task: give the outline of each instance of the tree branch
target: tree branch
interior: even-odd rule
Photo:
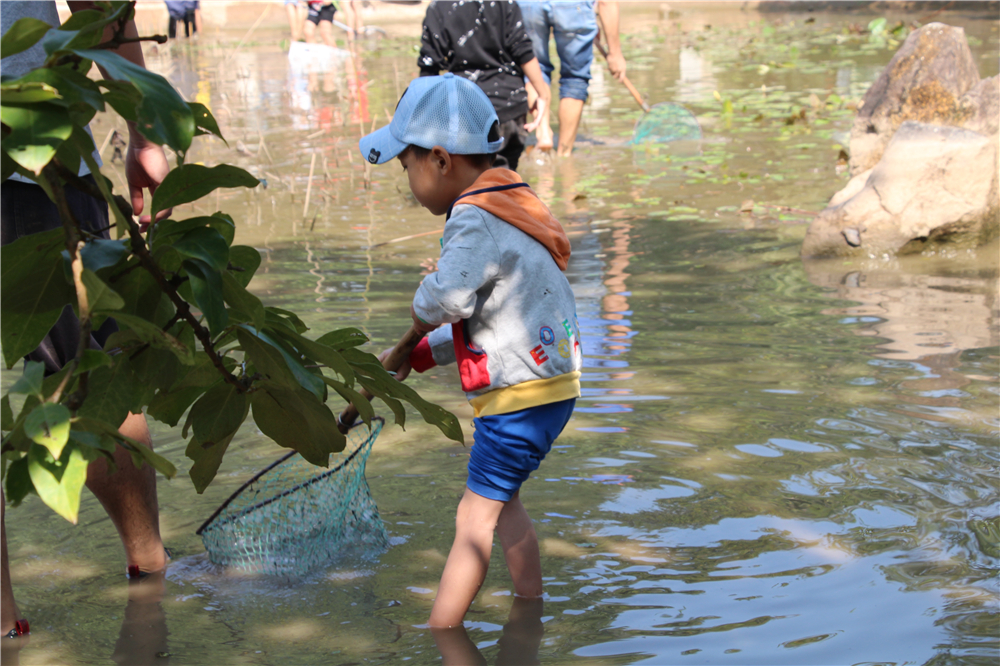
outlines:
[[[59,179],[57,166],[50,163],[41,172],[42,177],[48,182],[50,193],[58,210],[64,231],[66,247],[70,256],[78,309],[80,328],[77,351],[70,363],[70,370],[63,378],[53,394],[46,399],[54,404],[60,401],[63,392],[72,379],[84,352],[88,349],[91,336],[91,323],[89,302],[86,288],[82,282],[83,266],[80,251],[84,245],[80,231],[80,226],[68,204],[62,184]],[[81,373],[79,387],[70,400],[68,406],[74,413],[87,397],[89,372]]]
[[[61,165],[57,165],[59,172],[71,186],[92,196],[108,201],[108,205],[116,209],[116,218],[125,220],[132,250],[142,266],[153,278],[175,306],[178,316],[189,324],[215,367],[222,374],[225,381],[236,387],[239,392],[244,392],[250,387],[226,369],[221,358],[215,350],[208,330],[204,328],[191,311],[189,305],[179,294],[175,286],[166,277],[150,253],[141,231],[133,219],[133,211],[130,204],[120,195],[112,195],[109,201],[100,188],[77,176]]]

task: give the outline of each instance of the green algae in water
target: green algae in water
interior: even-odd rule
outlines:
[[[630,145],[637,145],[650,142],[663,143],[685,140],[702,140],[702,132],[696,117],[682,105],[667,102],[654,105],[639,121],[635,127]]]

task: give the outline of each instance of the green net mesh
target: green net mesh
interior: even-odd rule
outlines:
[[[699,140],[703,137],[699,123],[693,114],[680,104],[665,102],[653,106],[636,124],[630,144],[634,145],[651,142],[656,143],[661,143],[686,140]]]
[[[330,468],[317,468],[294,452],[286,455],[259,473],[234,493],[198,531],[212,562],[246,571],[287,576],[303,576],[344,556],[370,557],[384,552],[388,544],[386,532],[365,478],[365,465],[373,443],[384,424],[384,419],[375,418],[370,428],[361,422],[350,430],[344,451],[331,457]]]

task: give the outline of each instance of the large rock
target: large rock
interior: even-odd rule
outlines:
[[[911,34],[895,54],[883,72],[864,95],[851,132],[850,149],[850,173],[855,176],[875,166],[894,133],[903,122],[913,120],[927,123],[956,124],[960,98],[980,82],[976,62],[968,46],[963,29],[938,23],[930,23]]]
[[[884,254],[919,252],[935,244],[952,243],[970,246],[981,245],[997,234],[1000,223],[997,166],[999,135],[987,136],[965,129],[908,121],[900,126],[874,168],[856,175],[811,224],[803,243],[803,257],[834,256],[855,256],[872,257]]]
[[[963,95],[959,102],[955,117],[956,122],[962,127],[987,135],[996,134],[1000,128],[1000,75],[988,79],[984,79]]]

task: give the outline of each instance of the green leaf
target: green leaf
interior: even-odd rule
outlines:
[[[329,454],[343,450],[346,440],[339,431],[335,417],[328,407],[320,402],[313,394],[297,386],[292,388],[267,380],[262,380],[257,385],[258,389],[251,396],[254,421],[260,430],[282,447],[295,449],[308,461],[316,465],[325,466],[329,465]]]
[[[107,89],[107,92],[103,93],[102,98],[109,105],[125,120],[131,122],[138,122],[138,107],[142,103],[143,95],[135,85],[127,81],[103,80],[98,83],[99,87]]]
[[[225,240],[219,232],[212,228],[204,226],[198,226],[187,231],[178,239],[172,243],[172,247],[185,258],[202,261],[216,271],[225,271],[229,263],[229,247]]]
[[[96,273],[102,269],[114,266],[130,254],[129,242],[125,239],[119,240],[95,239],[87,242],[80,252],[81,257],[84,268]],[[92,303],[91,308],[95,309]]]
[[[102,41],[104,27],[115,22],[130,13],[131,9],[127,5],[118,7],[116,11],[108,14],[95,9],[91,9],[75,12],[55,30],[48,33],[42,43],[46,53],[50,56],[57,52],[75,49],[86,49],[97,45]]]
[[[305,389],[319,400],[323,399],[325,392],[323,380],[307,370],[280,345],[265,333],[256,331],[245,325],[240,325],[237,329],[238,340],[246,355],[260,373],[274,382],[290,388],[301,387]]]
[[[182,341],[146,319],[139,316],[115,312],[114,316],[119,325],[124,325],[137,334],[141,340],[154,346],[172,352],[184,365],[190,365],[194,363],[194,349],[187,346]]]
[[[156,470],[168,478],[173,478],[176,474],[176,467],[166,459],[156,453],[150,448],[131,438],[122,435],[116,427],[102,421],[85,417],[77,417],[73,425],[74,431],[78,430],[108,435],[131,453],[136,468],[140,468],[144,462],[148,463]]]
[[[25,169],[35,174],[39,174],[43,167],[51,160],[59,146],[72,134],[73,124],[63,108],[51,103],[39,103],[28,106],[12,106],[5,102],[0,108],[0,121],[12,130],[2,139],[2,147],[9,157]]]
[[[87,292],[88,304],[91,311],[113,312],[123,307],[125,303],[121,296],[113,290],[91,270],[84,269],[81,276],[81,280]]]
[[[10,401],[9,394],[4,394],[2,398],[0,398],[0,430],[7,432],[13,429],[14,425],[14,419]]]
[[[28,467],[28,457],[25,455],[11,462],[6,472],[5,485],[5,492],[7,501],[11,503],[16,508],[30,492],[36,492],[31,479]]]
[[[19,165],[4,152],[0,152],[0,178],[0,182],[6,181],[8,179],[19,169]]]
[[[250,405],[249,396],[237,391],[236,387],[227,383],[223,383],[211,388],[192,408],[189,419],[194,431],[194,436],[188,444],[186,455],[196,462],[189,472],[197,492],[202,493],[215,476],[228,446],[248,414]]]
[[[335,372],[351,387],[354,383],[354,373],[351,367],[341,354],[331,347],[308,339],[296,333],[283,329],[276,329],[276,333],[293,344],[297,350],[306,356],[326,366]]]
[[[371,419],[374,417],[374,410],[369,401],[364,395],[350,387],[342,383],[324,376],[324,381],[336,391],[347,402],[355,406],[362,421],[370,426]]]
[[[380,388],[379,384],[363,376],[357,376],[358,383],[365,389],[374,396],[382,400],[390,409],[393,412],[395,424],[401,427],[405,427],[406,414],[405,409],[401,402],[393,397],[388,393]]]
[[[308,326],[293,312],[275,307],[267,307],[266,310],[269,324],[278,323],[290,328],[295,332],[299,334],[303,333],[309,330]]]
[[[230,247],[229,254],[230,265],[234,268],[230,269],[235,279],[246,289],[261,262],[261,257],[259,251],[252,247],[239,245]]]
[[[178,358],[169,351],[150,346],[130,356],[130,363],[132,368],[136,390],[131,403],[130,412],[137,413],[142,411],[154,398],[158,391],[168,391],[179,375],[182,366]]]
[[[184,260],[182,265],[187,274],[195,302],[205,317],[210,331],[213,336],[219,335],[228,324],[228,314],[225,307],[222,292],[222,280],[220,272],[212,266],[203,261],[196,259]]]
[[[265,313],[263,304],[259,299],[244,288],[229,271],[222,273],[223,297],[228,304],[239,313],[243,314],[246,320],[250,321],[256,330],[262,328],[265,322]]]
[[[84,447],[107,454],[112,458],[117,445],[116,443],[109,435],[79,430],[70,430],[70,440]]]
[[[117,355],[111,367],[100,367],[90,373],[87,397],[82,406],[78,411],[79,415],[112,424],[121,424],[128,415],[134,389],[133,378],[128,357],[124,355]]]
[[[345,328],[329,332],[318,338],[316,342],[338,350],[359,346],[366,343],[370,340],[361,330],[354,328]]]
[[[165,296],[154,278],[145,270],[140,268],[131,271],[114,279],[113,283],[114,287],[126,302],[122,309],[114,314],[117,317],[123,314],[134,315],[158,325],[165,324],[174,313],[172,305],[161,315],[159,310]],[[156,318],[159,316],[166,316],[162,321]]]
[[[36,361],[25,361],[25,365],[23,374],[14,384],[10,389],[10,393],[29,395],[35,396],[39,400],[44,399],[44,364]]]
[[[195,121],[196,131],[196,135],[211,134],[216,136],[221,139],[228,147],[228,144],[222,135],[216,120],[209,110],[205,105],[196,102],[192,103],[188,103]]]
[[[403,383],[398,381],[376,362],[370,362],[371,355],[353,349],[344,351],[344,355],[356,370],[358,382],[372,394],[386,401],[396,416],[396,421],[401,427],[404,423],[400,417],[400,413],[390,400],[404,400],[410,403],[421,415],[426,422],[439,428],[446,437],[460,443],[464,442],[461,426],[457,418],[451,413],[437,405],[424,400],[415,390]]]
[[[99,367],[111,366],[113,362],[111,357],[103,351],[94,349],[86,349],[81,356],[80,362],[74,374],[78,375],[84,372],[89,372]]]
[[[73,69],[67,68],[40,68],[30,72],[10,85],[29,83],[35,85],[42,85],[50,87],[58,93],[54,103],[63,107],[70,107],[81,105],[89,107],[94,111],[105,111],[105,104],[100,89],[95,81]],[[3,96],[4,103],[15,103],[16,99],[10,99],[5,85]]]
[[[53,27],[37,18],[26,17],[18,20],[4,33],[0,45],[0,58],[5,58],[24,51],[33,46]]]
[[[52,456],[48,449],[35,444],[28,452],[28,472],[32,483],[40,498],[58,514],[76,525],[80,501],[80,494],[85,481],[88,462],[82,451],[78,445],[65,446],[61,456],[57,459]]]
[[[24,424],[25,434],[36,443],[47,448],[55,460],[60,457],[69,437],[71,413],[63,404],[43,403],[33,409],[26,419]]]
[[[0,320],[0,339],[8,368],[36,348],[57,320],[64,306],[75,301],[75,293],[65,279],[63,271],[63,260],[60,254],[64,244],[63,229],[59,229],[26,236],[0,248],[0,302],[3,306],[3,316]]]
[[[211,168],[196,164],[186,164],[171,171],[161,183],[154,194],[150,213],[154,218],[159,211],[200,199],[218,188],[246,187],[251,188],[256,187],[260,181],[244,170],[235,166],[224,164]]]
[[[207,447],[233,435],[246,418],[249,408],[249,400],[247,395],[238,391],[237,386],[224,382],[215,386],[205,393],[191,409],[191,423],[195,439],[200,444]]]
[[[205,387],[188,387],[167,392],[160,392],[151,400],[147,409],[148,415],[174,428],[188,408],[205,392]]]
[[[217,442],[202,444],[195,437],[190,441],[186,449],[186,455],[195,461],[189,471],[190,476],[197,492],[201,495],[215,477],[224,456],[235,434],[234,433]]]
[[[228,247],[233,241],[235,234],[235,224],[227,217],[221,217],[217,215],[191,218],[180,221],[170,219],[162,220],[152,227],[148,238],[151,248],[159,247],[162,243],[167,242],[171,243],[175,241],[177,236],[182,236],[192,229],[209,227],[217,231],[226,243],[226,252],[228,257]]]
[[[74,49],[77,55],[92,60],[104,69],[111,78],[131,81],[143,95],[137,116],[137,127],[145,137],[157,144],[164,144],[181,153],[186,152],[191,143],[195,127],[191,110],[166,79],[161,76],[128,61],[115,53],[104,50],[92,50]],[[154,195],[153,217],[160,208],[155,207],[156,195]],[[169,174],[160,187],[169,179]]]
[[[0,84],[0,96],[5,104],[29,104],[60,99],[59,91],[52,86],[45,83],[19,80],[15,82]]]

